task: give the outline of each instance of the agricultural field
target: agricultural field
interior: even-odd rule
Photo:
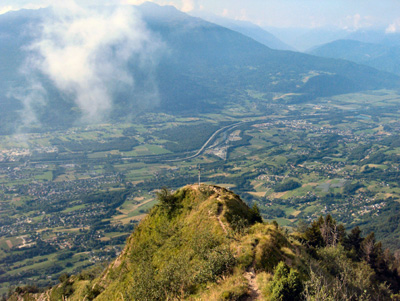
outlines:
[[[399,215],[400,203],[400,96],[394,91],[369,92],[317,99],[311,103],[293,103],[284,100],[285,96],[277,94],[272,101],[253,91],[248,92],[253,101],[233,102],[220,113],[181,116],[149,114],[143,116],[134,123],[105,124],[42,132],[0,136],[0,293],[6,293],[9,287],[33,283],[43,286],[54,284],[62,273],[74,273],[116,257],[136,225],[156,203],[155,192],[164,186],[172,190],[199,180],[203,183],[225,186],[238,194],[250,205],[257,203],[265,220],[275,220],[289,229],[328,213],[348,228],[358,225],[366,232],[375,231],[376,236],[392,249],[400,247]]]

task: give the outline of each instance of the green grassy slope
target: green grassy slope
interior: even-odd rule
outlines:
[[[289,235],[275,223],[262,223],[256,207],[250,208],[236,195],[221,187],[191,185],[178,190],[173,194],[163,188],[159,194],[159,204],[155,206],[130,237],[123,252],[96,278],[90,271],[74,276],[61,276],[59,285],[40,294],[29,294],[28,288],[17,290],[10,300],[206,300],[299,300],[304,297],[308,300],[316,300],[323,296],[327,297],[319,300],[367,300],[388,300],[393,292],[398,292],[400,281],[395,268],[388,265],[395,262],[384,257],[380,243],[375,243],[373,233],[362,239],[356,229],[347,236],[342,225],[336,226],[336,222],[329,216],[314,222],[302,232]]]
[[[287,237],[275,226],[255,222],[260,218],[254,210],[249,208],[238,196],[223,188],[212,186],[201,186],[196,185],[184,187],[171,195],[167,193],[163,196],[167,201],[155,206],[130,237],[123,252],[100,276],[92,280],[88,280],[80,275],[70,277],[40,297],[50,300],[56,300],[66,296],[71,300],[93,299],[102,300],[156,300],[184,298],[201,299],[222,299],[226,296],[248,296],[252,292],[245,274],[251,266],[256,271],[272,272],[275,266],[283,260],[294,265],[301,263],[294,255],[298,247],[290,243]]]

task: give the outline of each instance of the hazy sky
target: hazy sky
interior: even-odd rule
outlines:
[[[400,0],[246,0],[153,0],[151,1],[162,5],[173,5],[186,12],[199,10],[230,18],[251,21],[262,26],[287,27],[315,27],[330,26],[353,30],[365,27],[377,26],[384,27],[389,31],[400,31]],[[68,0],[40,0],[36,1],[24,0],[1,0],[0,13],[13,9],[42,7],[59,2],[68,2]],[[81,4],[139,4],[146,1],[140,0],[82,0],[77,2]]]

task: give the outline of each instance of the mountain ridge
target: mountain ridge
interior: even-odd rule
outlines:
[[[349,39],[347,40],[338,40],[315,48],[309,51],[309,53],[314,55],[339,59],[343,59],[366,65],[377,69],[395,74],[400,75],[399,67],[400,65],[400,48],[397,46],[390,46],[382,44],[367,43]]]
[[[129,237],[122,253],[98,277],[86,272],[73,276],[61,275],[60,284],[40,294],[32,294],[20,287],[10,300],[112,300],[163,300],[177,299],[200,300],[300,300],[313,300],[321,294],[328,298],[363,298],[367,300],[386,299],[399,290],[400,279],[395,268],[389,268],[390,258],[383,255],[381,244],[375,242],[373,233],[363,238],[356,227],[347,235],[342,225],[337,225],[330,215],[319,218],[302,231],[289,234],[275,222],[269,224],[263,222],[256,206],[250,208],[235,194],[222,187],[207,185],[188,185],[173,193],[164,187],[158,194],[159,202]]]
[[[191,14],[196,17],[199,17],[207,21],[227,28],[240,33],[251,38],[260,43],[270,48],[280,50],[285,50],[296,51],[296,49],[287,44],[283,42],[278,38],[276,36],[257,25],[247,21],[235,20],[227,18],[217,16],[212,14],[208,14],[200,12],[196,12]]]

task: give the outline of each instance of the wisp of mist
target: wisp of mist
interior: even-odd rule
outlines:
[[[21,101],[24,107],[21,116],[25,126],[38,121],[34,110],[52,100],[46,90],[46,85],[43,80],[49,81],[65,98],[73,101],[81,114],[81,121],[88,123],[99,122],[107,118],[113,107],[114,97],[122,87],[131,91],[136,90],[133,66],[130,62],[135,61],[134,68],[139,68],[146,71],[149,90],[147,96],[143,97],[143,91],[137,95],[130,93],[131,97],[141,99],[131,99],[127,101],[143,106],[142,102],[157,102],[159,97],[154,72],[157,62],[156,55],[164,45],[159,38],[148,29],[133,6],[124,6],[83,7],[72,1],[68,1],[52,6],[52,14],[44,18],[34,34],[35,38],[31,44],[26,46],[27,58],[20,70],[26,79],[27,85],[14,90],[13,96]]]

